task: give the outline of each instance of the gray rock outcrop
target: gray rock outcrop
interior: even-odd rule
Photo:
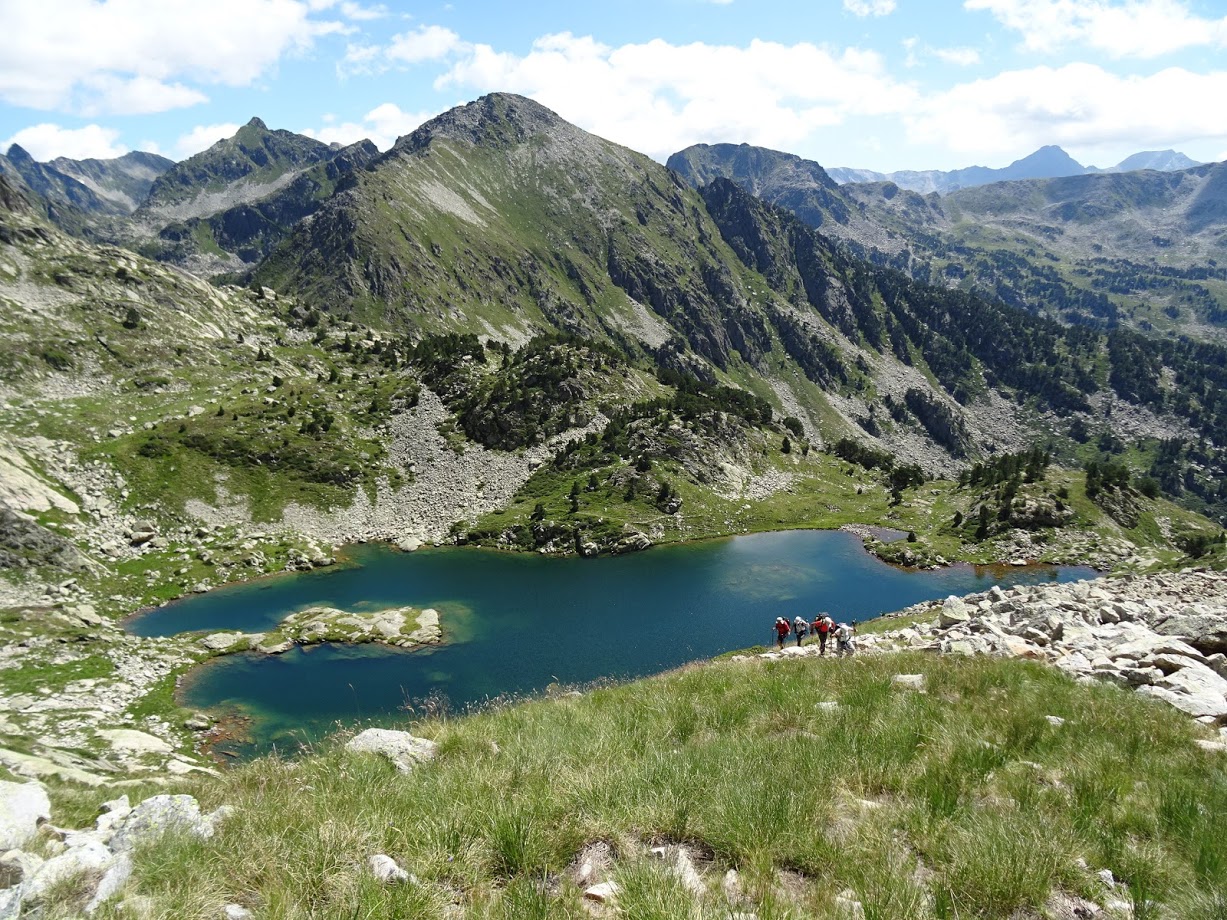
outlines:
[[[915,626],[864,638],[861,644],[866,649],[920,648],[949,653],[1012,656],[1047,662],[1078,680],[1107,681],[1164,701],[1205,724],[1227,724],[1227,584],[1227,573],[1187,570],[1182,572],[1033,587],[998,588],[960,600],[951,597],[938,609],[928,605],[939,617],[931,628]]]
[[[407,732],[375,728],[370,728],[358,734],[345,745],[348,751],[374,753],[386,757],[401,773],[408,773],[418,764],[434,758],[436,751],[436,743],[430,740],[416,737]]]

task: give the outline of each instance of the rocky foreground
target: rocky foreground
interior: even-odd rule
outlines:
[[[1227,573],[1190,570],[1181,572],[1042,586],[994,587],[982,594],[947,598],[943,604],[921,604],[892,616],[936,614],[937,620],[857,639],[862,650],[881,652],[905,649],[925,649],[943,653],[1009,656],[1049,663],[1077,680],[1105,681],[1163,700],[1207,726],[1219,726],[1225,741],[1210,743],[1227,752]],[[818,644],[764,653],[767,658],[818,655]]]

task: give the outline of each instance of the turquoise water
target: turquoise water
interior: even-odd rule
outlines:
[[[454,711],[498,697],[539,693],[553,683],[567,685],[643,676],[734,649],[773,642],[773,618],[828,611],[837,619],[865,619],[927,599],[986,590],[990,585],[1080,580],[1096,574],[1087,568],[956,567],[913,573],[888,566],[865,552],[854,535],[836,531],[786,531],[663,547],[611,559],[548,558],[468,548],[423,549],[408,555],[375,544],[352,548],[350,565],[228,587],[172,604],[134,620],[129,629],[140,635],[167,635],[190,630],[264,630],[295,610],[319,604],[357,611],[408,604],[439,609],[446,639],[444,647],[408,652],[375,646],[321,646],[269,657],[252,654],[226,657],[199,669],[184,686],[184,705],[215,710],[238,710],[254,719],[250,742],[236,749],[242,754],[289,748],[330,731],[339,723],[392,721],[423,710],[423,700],[445,701]]]

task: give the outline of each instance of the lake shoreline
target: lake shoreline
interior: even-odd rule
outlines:
[[[215,633],[219,653],[179,688],[179,705],[207,710],[221,701],[243,701],[268,722],[254,733],[268,738],[300,723],[316,725],[398,713],[404,701],[438,695],[459,712],[484,699],[538,696],[548,685],[579,686],[601,679],[631,680],[765,641],[776,614],[813,616],[822,609],[839,618],[867,620],[921,602],[982,591],[993,584],[1037,583],[1097,577],[1089,568],[979,566],[962,562],[937,572],[906,570],[866,552],[857,534],[805,528],[663,546],[657,552],[611,557],[603,562],[451,547],[406,554],[382,543],[353,547],[352,567],[333,571],[232,589],[221,596],[201,595],[160,611],[163,622],[147,622],[142,634]],[[433,606],[448,625],[448,641],[425,656],[400,656],[393,650],[333,643],[344,638],[321,630],[309,654],[296,644],[279,656],[222,654],[250,651],[252,632],[262,637],[302,607],[323,604],[357,620],[390,605]],[[620,641],[608,641],[613,623]]]

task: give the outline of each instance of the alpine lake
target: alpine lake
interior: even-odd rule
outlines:
[[[444,644],[408,651],[372,644],[303,646],[273,657],[253,652],[219,657],[197,668],[184,680],[179,699],[184,706],[237,717],[246,726],[241,736],[216,743],[217,752],[242,759],[275,750],[289,754],[343,725],[390,724],[442,711],[459,712],[502,700],[644,676],[737,649],[774,643],[774,617],[814,616],[824,610],[837,621],[864,620],[923,601],[1021,584],[1076,581],[1097,576],[1087,567],[957,565],[938,570],[906,571],[886,564],[865,551],[858,536],[842,531],[782,531],[664,546],[629,555],[591,559],[547,557],[470,548],[426,548],[407,554],[377,543],[348,547],[337,566],[219,588],[138,616],[129,623],[130,632],[146,637],[223,630],[264,631],[292,612],[319,604],[359,612],[406,605],[439,610]]]

